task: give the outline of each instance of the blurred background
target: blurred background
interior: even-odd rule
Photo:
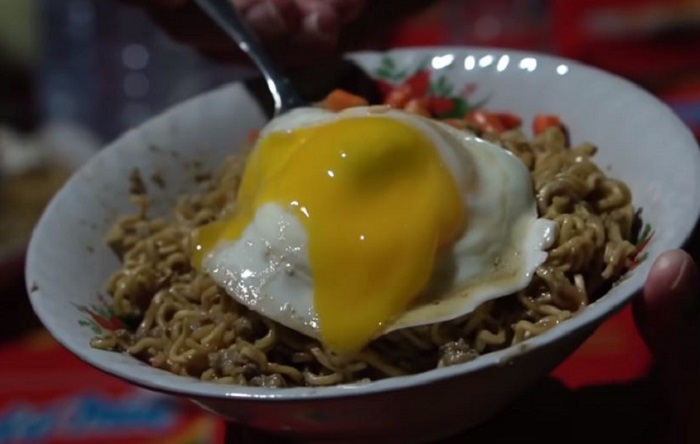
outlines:
[[[251,76],[250,69],[216,63],[171,40],[141,11],[113,0],[0,0],[0,298],[4,299],[0,305],[0,443],[44,442],[223,443],[225,427],[220,421],[186,404],[136,389],[88,367],[59,347],[39,326],[28,305],[22,274],[24,245],[44,206],[72,171],[107,142],[129,128],[180,101],[221,84]],[[428,7],[396,23],[387,24],[380,46],[479,45],[536,50],[574,58],[622,75],[644,87],[668,103],[690,127],[700,135],[700,0],[436,0]],[[635,329],[628,309],[608,323],[552,375],[571,389],[583,389],[605,384],[634,384],[644,379],[650,369],[650,357]],[[631,421],[646,417],[639,404],[628,412]]]

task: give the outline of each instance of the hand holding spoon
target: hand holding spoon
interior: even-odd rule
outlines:
[[[211,18],[230,36],[235,40],[241,50],[251,58],[263,75],[273,99],[275,117],[292,109],[309,105],[296,91],[287,77],[280,72],[263,47],[258,39],[240,17],[229,0],[195,0],[199,7]]]

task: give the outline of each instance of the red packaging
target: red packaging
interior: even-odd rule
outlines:
[[[653,87],[656,83],[668,81],[671,76],[700,68],[700,12],[700,3],[696,0],[550,0],[554,47],[559,54],[586,62],[646,84]]]
[[[190,403],[135,387],[95,369],[82,362],[60,346],[43,330],[0,347],[0,442],[17,444],[30,443],[63,444],[74,443],[129,444],[165,444],[216,443],[223,442],[224,424],[214,416],[204,413]]]

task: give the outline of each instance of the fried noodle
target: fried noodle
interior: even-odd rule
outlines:
[[[558,235],[545,263],[538,268],[530,285],[521,292],[484,303],[472,313],[452,321],[395,331],[371,342],[360,355],[350,360],[332,353],[319,342],[273,322],[234,301],[206,275],[195,271],[190,265],[192,246],[189,238],[193,228],[212,221],[232,209],[245,160],[244,156],[232,157],[213,178],[201,184],[200,191],[180,197],[170,219],[149,217],[144,186],[132,186],[132,197],[139,211],[121,218],[108,234],[108,242],[121,257],[122,267],[111,276],[107,286],[116,315],[134,322],[136,328],[110,331],[92,341],[93,347],[127,353],[156,367],[178,374],[221,383],[271,387],[321,386],[368,381],[467,362],[483,354],[511,346],[542,333],[575,315],[611,287],[627,270],[636,247],[630,242],[636,218],[629,188],[622,182],[606,176],[592,160],[597,147],[586,143],[570,148],[564,130],[551,128],[531,141],[519,130],[483,135],[519,157],[532,173],[539,215],[557,222]]]

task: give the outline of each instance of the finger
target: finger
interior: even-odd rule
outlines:
[[[233,4],[264,42],[272,56],[284,65],[293,66],[309,59],[309,54],[313,54],[314,58],[324,57],[332,53],[336,46],[340,23],[337,13],[328,0],[233,0]]]
[[[303,40],[307,40],[323,42],[334,42],[340,30],[341,20],[333,3],[325,0],[296,0],[303,17],[302,31],[305,35]]]
[[[673,350],[668,346],[679,338],[688,327],[689,317],[694,314],[693,308],[698,302],[698,280],[697,271],[692,259],[688,254],[681,250],[674,250],[661,255],[653,265],[644,288],[643,297],[635,301],[635,314],[640,332],[654,353],[663,354]]]
[[[700,442],[700,346],[700,299],[698,270],[691,257],[680,249],[662,254],[654,264],[648,277],[643,296],[635,304],[635,317],[641,332],[655,355],[665,397],[672,413],[672,421],[668,442],[689,443]]]
[[[233,0],[233,4],[252,29],[257,33],[262,40],[269,40],[281,37],[294,32],[300,28],[301,14],[297,5],[293,0]]]
[[[192,46],[209,58],[219,61],[249,64],[249,60],[239,49],[235,43],[198,8],[194,2],[189,2],[182,8],[153,9],[150,11],[151,18],[173,38],[180,43]],[[327,44],[319,44],[317,40],[310,39],[303,33],[298,31],[284,38],[270,38],[264,41],[272,57],[285,66],[295,66],[307,62],[311,58],[317,60],[332,52]]]

